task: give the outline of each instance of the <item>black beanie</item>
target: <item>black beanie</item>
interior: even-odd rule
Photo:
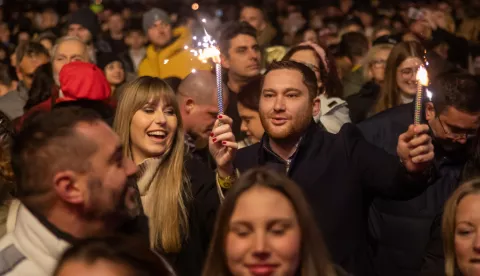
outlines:
[[[105,71],[105,67],[109,64],[115,61],[118,61],[123,64],[122,60],[116,55],[113,53],[100,53],[97,57],[97,65],[101,70]]]
[[[99,33],[100,29],[100,28],[96,14],[88,8],[81,8],[76,12],[72,14],[71,15],[69,20],[68,25],[74,24],[78,24],[89,30],[92,36],[92,38],[94,41]]]

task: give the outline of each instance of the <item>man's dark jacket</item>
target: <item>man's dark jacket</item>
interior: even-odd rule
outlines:
[[[434,163],[436,176],[425,191],[418,196],[407,201],[398,201],[390,199],[378,198],[374,200],[369,213],[369,240],[374,256],[374,264],[376,275],[385,276],[391,276],[400,275],[404,276],[417,275],[421,269],[426,248],[431,236],[432,225],[436,216],[442,209],[445,202],[458,185],[461,171],[465,160],[454,160],[443,153],[441,147],[435,144],[434,139],[435,151]],[[361,123],[359,127],[368,141],[392,154],[396,154],[397,140],[399,135],[407,130],[409,125],[413,123],[414,103],[409,103],[387,110]]]
[[[367,244],[367,221],[368,209],[374,196],[379,196],[401,198],[410,198],[421,192],[425,187],[426,180],[421,176],[412,177],[400,163],[398,157],[388,154],[384,151],[366,142],[357,128],[350,124],[346,124],[336,136],[319,128],[316,124],[312,123],[302,138],[294,155],[288,165],[269,149],[267,135],[263,138],[261,142],[238,151],[234,165],[241,172],[254,167],[261,166],[274,167],[284,172],[288,169],[288,176],[296,182],[302,189],[312,209],[317,222],[322,231],[329,250],[335,263],[357,276],[372,275],[372,266]]]

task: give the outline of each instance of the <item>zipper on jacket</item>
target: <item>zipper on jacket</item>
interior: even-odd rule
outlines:
[[[279,160],[280,160],[284,163],[286,170],[287,176],[291,167],[292,159],[285,160],[278,155],[274,152],[264,145],[263,148],[273,155]]]

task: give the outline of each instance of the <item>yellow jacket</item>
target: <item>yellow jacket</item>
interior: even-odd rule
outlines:
[[[188,50],[183,49],[185,46],[192,47],[192,37],[190,31],[185,27],[180,27],[173,30],[173,36],[178,38],[174,42],[163,49],[156,51],[153,45],[148,45],[145,59],[140,63],[138,71],[138,76],[150,76],[162,78],[172,77],[176,77],[183,79],[195,69],[198,70],[210,70],[212,65],[203,63]]]

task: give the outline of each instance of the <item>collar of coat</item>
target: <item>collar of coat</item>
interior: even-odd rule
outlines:
[[[284,160],[272,150],[269,144],[269,136],[265,133],[260,142],[258,161],[260,165],[263,165],[270,162],[279,163],[285,165],[287,161],[290,162],[289,171],[293,168],[296,159],[300,158],[305,150],[312,142],[319,143],[323,141],[312,141],[314,134],[318,131],[320,127],[312,120],[310,124],[305,131],[297,143],[295,152],[291,156],[288,160]]]

